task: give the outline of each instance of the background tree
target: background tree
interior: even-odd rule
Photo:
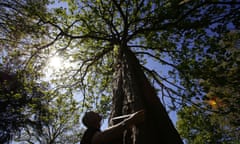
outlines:
[[[48,27],[42,27],[43,23],[40,19],[38,15],[48,17],[47,12],[47,5],[51,3],[45,0],[36,1],[20,0],[1,0],[0,3],[1,16],[0,21],[0,36],[1,56],[8,56],[8,59],[5,59],[4,63],[8,63],[10,65],[13,63],[15,63],[14,67],[17,69],[22,69],[28,66],[32,67],[29,69],[34,69],[37,71],[42,68],[41,65],[41,61],[35,61],[32,64],[31,60],[36,60],[33,56],[39,56],[44,57],[37,51],[41,50],[48,41],[50,36],[47,32],[49,31]]]
[[[179,120],[177,122],[177,127],[179,131],[179,132],[184,139],[186,143],[197,144],[205,143],[206,144],[216,143],[231,144],[235,144],[239,142],[239,131],[238,133],[239,126],[230,122],[232,120],[228,120],[229,116],[225,116],[220,114],[207,111],[206,110],[197,108],[193,106],[185,106],[178,112],[178,116]]]
[[[80,140],[80,136],[82,132],[82,127],[80,127],[79,118],[80,118],[79,111],[79,106],[71,93],[67,92],[63,92],[59,93],[50,90],[50,85],[44,81],[37,82],[36,77],[37,72],[27,72],[26,69],[21,71],[19,69],[10,71],[10,68],[7,69],[1,66],[0,77],[0,99],[1,109],[0,113],[1,117],[0,119],[1,123],[0,128],[0,137],[1,143],[7,143],[12,140],[20,142],[29,144],[38,142],[47,144],[54,143],[78,143]]]
[[[187,69],[185,74],[189,74],[200,84],[196,85],[196,91],[202,93],[197,93],[199,98],[197,101],[199,106],[203,109],[196,108],[196,106],[185,106],[179,113],[178,129],[183,137],[190,143],[235,143],[239,141],[239,121],[240,117],[239,112],[239,91],[238,91],[240,83],[239,82],[239,46],[239,31],[231,31],[231,32],[224,34],[221,40],[212,42],[210,47],[206,49],[206,53],[207,57],[203,58],[199,57],[198,61],[190,60],[189,67],[191,69]],[[194,117],[190,116],[194,114]]]
[[[42,24],[36,16],[37,14],[40,15],[44,15],[46,12],[46,8],[47,4],[50,4],[46,1],[42,0],[36,2],[23,0],[1,0],[0,3],[1,14],[0,23],[0,28],[1,32],[0,34],[1,46],[6,50],[11,51],[12,46],[16,48],[12,49],[13,50],[17,50],[17,48],[29,48],[30,45],[37,47],[37,42],[42,43],[44,38],[45,37],[39,37],[44,35],[44,30],[40,28]],[[40,38],[38,40],[34,38]]]
[[[46,3],[42,1],[39,1],[36,3],[29,1],[18,1],[13,0],[9,1],[0,1],[1,18],[0,19],[0,34],[1,48],[0,61],[1,75],[0,73],[1,81],[1,143],[8,142],[16,133],[20,133],[21,129],[28,126],[36,127],[42,124],[39,117],[48,112],[44,108],[46,103],[42,101],[45,95],[45,91],[47,87],[46,83],[37,81],[37,80],[41,74],[36,71],[38,71],[36,68],[37,64],[32,64],[27,68],[22,65],[27,58],[31,57],[31,54],[33,54],[34,50],[27,51],[30,45],[34,45],[43,40],[34,41],[32,38],[35,38],[40,35],[43,31],[39,29],[39,24],[33,13],[30,13],[34,10],[39,10],[39,12],[44,13],[45,9]]]
[[[55,144],[53,143],[64,144],[69,143],[74,144],[79,143],[81,135],[83,131],[83,127],[80,127],[79,118],[80,118],[78,105],[74,99],[69,98],[71,94],[62,94],[62,96],[59,92],[59,94],[54,94],[57,95],[55,99],[48,102],[48,104],[47,108],[50,112],[50,113],[41,117],[41,121],[43,122],[42,126],[37,128],[33,127],[27,127],[21,131],[21,133],[17,138],[16,136],[15,141],[28,144],[38,143]]]
[[[220,118],[220,117],[215,114],[208,112],[208,113],[204,110],[203,109],[199,109],[193,106],[187,106],[183,108],[178,113],[179,120],[177,122],[177,127],[181,135],[186,141],[186,143],[198,144],[203,143],[209,144],[212,143],[234,143],[238,142],[233,140],[236,138],[233,133],[235,133],[235,132],[228,130],[232,128],[227,124],[226,121],[227,120],[223,121],[223,117]]]
[[[78,106],[74,100],[71,100],[73,94],[68,94],[68,96],[64,96],[64,94],[57,94],[58,90],[55,91],[51,90],[52,86],[49,82],[45,82],[44,73],[38,73],[46,66],[41,61],[37,61],[34,56],[43,58],[41,54],[36,52],[48,45],[50,35],[47,35],[48,27],[43,27],[43,23],[39,17],[44,15],[47,19],[47,11],[46,7],[49,2],[47,1],[26,1],[13,0],[9,1],[0,1],[1,16],[0,21],[0,31],[1,51],[0,58],[1,72],[0,76],[1,80],[1,132],[1,143],[8,142],[13,139],[15,141],[20,141],[23,143],[34,143],[38,142],[43,143],[68,143],[68,142],[75,143],[80,139],[79,135],[80,131],[78,118],[79,120]],[[55,101],[55,97],[58,97],[59,102]]]
[[[47,105],[41,100],[45,97],[44,92],[46,88],[45,84],[41,83],[34,82],[34,80],[31,80],[31,76],[30,73],[26,73],[23,71],[8,71],[1,66],[0,69],[0,81],[1,85],[0,90],[0,103],[1,109],[0,113],[1,117],[0,119],[1,123],[0,128],[0,137],[1,143],[9,142],[16,133],[20,133],[21,129],[26,126],[36,127],[41,125],[40,117],[49,112],[44,107]]]

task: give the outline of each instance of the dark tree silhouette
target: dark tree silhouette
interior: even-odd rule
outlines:
[[[0,68],[0,143],[9,143],[13,136],[20,132],[21,128],[23,128],[28,125],[35,127],[35,128],[39,126],[44,123],[39,118],[48,112],[44,108],[44,104],[42,100],[41,100],[44,95],[42,91],[44,87],[36,83],[34,83],[30,80],[27,82],[24,78],[21,72],[12,72],[6,71]]]

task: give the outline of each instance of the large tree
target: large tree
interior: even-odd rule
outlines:
[[[113,1],[109,2],[100,0],[95,2],[93,1],[69,2],[69,11],[62,9],[57,9],[57,12],[63,17],[56,17],[59,21],[47,22],[56,27],[59,34],[64,37],[68,47],[60,48],[59,52],[63,54],[72,56],[73,60],[77,60],[80,66],[80,68],[67,72],[80,81],[81,86],[88,92],[85,97],[89,95],[98,96],[100,91],[102,93],[107,83],[111,83],[112,74],[115,70],[115,83],[113,97],[113,105],[112,116],[127,114],[142,108],[147,109],[147,112],[156,112],[148,114],[146,127],[151,128],[147,131],[152,131],[150,140],[156,143],[159,137],[159,141],[174,143],[178,143],[177,133],[175,136],[170,135],[175,133],[167,116],[165,110],[161,109],[161,104],[156,102],[158,106],[151,107],[151,103],[156,95],[152,90],[150,84],[145,78],[143,74],[137,74],[144,70],[148,74],[149,78],[153,78],[162,92],[162,96],[168,96],[179,103],[179,100],[185,100],[191,103],[192,91],[187,94],[183,92],[183,88],[173,83],[158,73],[148,67],[144,67],[144,58],[139,60],[143,66],[141,70],[135,56],[148,56],[148,60],[152,58],[161,64],[169,65],[174,72],[173,78],[179,72],[184,81],[182,85],[186,86],[194,84],[193,79],[188,79],[188,75],[184,76],[184,63],[191,57],[197,57],[205,50],[203,46],[209,45],[205,42],[213,36],[220,37],[220,33],[226,32],[229,27],[235,28],[238,23],[237,19],[239,16],[239,3],[230,1],[226,2],[218,1],[170,1],[166,2],[162,1]],[[138,127],[132,130],[134,139],[130,142],[129,138],[132,134],[126,133],[127,137],[122,139],[130,143],[140,143],[147,143],[143,139],[149,136],[143,134],[144,128]],[[149,123],[155,124],[160,136],[154,134],[158,133]],[[72,12],[73,19],[67,19]],[[147,121],[152,118],[157,121]],[[81,47],[76,49],[77,43]],[[165,60],[167,59],[172,60],[172,63]],[[159,115],[159,119],[153,114]],[[157,126],[159,124],[167,127]],[[134,61],[133,65],[130,61]],[[96,101],[100,98],[96,97]]]
[[[58,54],[74,64],[64,71],[60,71],[55,78],[62,81],[57,88],[63,88],[80,89],[83,93],[83,105],[87,108],[105,108],[110,105],[101,105],[112,96],[113,100],[112,104],[113,108],[111,116],[127,114],[142,108],[147,109],[147,118],[145,126],[140,127],[136,127],[127,132],[126,139],[130,138],[132,130],[134,139],[126,142],[133,143],[148,143],[139,139],[153,136],[153,143],[165,142],[178,143],[179,138],[164,108],[157,98],[157,92],[153,86],[160,91],[159,95],[172,101],[171,107],[175,108],[177,104],[182,104],[187,102],[192,103],[192,99],[195,95],[191,86],[195,84],[195,79],[185,74],[185,70],[188,66],[186,62],[191,58],[205,57],[204,52],[210,39],[221,37],[221,33],[223,33],[230,29],[236,29],[239,24],[239,2],[235,1],[227,1],[203,0],[189,1],[173,0],[165,1],[161,0],[149,1],[141,0],[109,1],[99,0],[93,1],[89,0],[75,1],[63,0],[59,7],[51,5],[49,7],[48,15],[33,10],[32,13],[41,25],[41,28],[45,33],[47,29],[49,34],[43,35],[44,41],[35,41],[38,43],[29,47],[33,54],[28,64],[34,62],[41,65],[42,60],[46,60],[46,54]],[[159,64],[159,69],[154,69],[145,63],[150,61]],[[161,68],[168,71],[169,75],[161,74]],[[143,133],[145,128],[150,128],[149,135]],[[178,73],[181,77],[181,83],[177,83]],[[114,83],[113,94],[111,93],[112,83]],[[149,83],[150,80],[154,82],[154,86]],[[154,130],[154,126],[150,124],[156,124],[156,129]],[[158,129],[159,135],[155,134]],[[150,102],[154,103],[153,107]]]

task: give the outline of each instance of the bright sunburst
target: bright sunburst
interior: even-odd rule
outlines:
[[[61,60],[62,61],[61,57],[57,56],[53,56],[55,57],[50,58],[49,62],[49,66],[53,69],[56,69],[54,70],[61,68],[61,62],[62,64]]]
[[[43,74],[44,74],[46,79],[50,79],[55,78],[59,76],[63,73],[67,71],[65,70],[71,69],[69,68],[74,67],[77,65],[75,64],[70,62],[71,57],[67,57],[69,58],[67,59],[63,57],[58,55],[55,55],[50,57],[45,61],[45,63],[46,61],[45,66],[43,69]]]

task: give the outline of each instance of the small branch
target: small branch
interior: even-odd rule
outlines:
[[[217,4],[230,5],[239,5],[240,3],[240,2],[235,0],[236,1],[227,1],[229,2],[223,1],[216,1],[210,0],[212,1],[207,1],[208,4]]]
[[[157,47],[159,48],[155,47],[152,47],[140,45],[128,45],[128,47],[135,48],[142,48],[146,50],[150,50],[148,49],[155,50],[160,50],[162,52],[174,52],[181,53],[181,51],[176,50],[172,51],[168,50],[164,50],[164,48]]]
[[[163,78],[154,71],[152,69],[152,71],[147,68],[143,66],[142,67],[144,70],[145,71],[153,77],[160,86],[164,86],[164,88],[169,90],[175,94],[179,96],[182,96],[177,93],[177,92],[166,86],[161,82],[161,80],[165,81],[175,87],[179,89],[183,90],[185,89],[171,82],[164,78]]]
[[[142,54],[147,55],[157,60],[162,63],[170,66],[173,67],[173,68],[178,70],[178,69],[175,65],[164,60],[159,58],[152,54],[147,52],[133,52],[136,54]]]

